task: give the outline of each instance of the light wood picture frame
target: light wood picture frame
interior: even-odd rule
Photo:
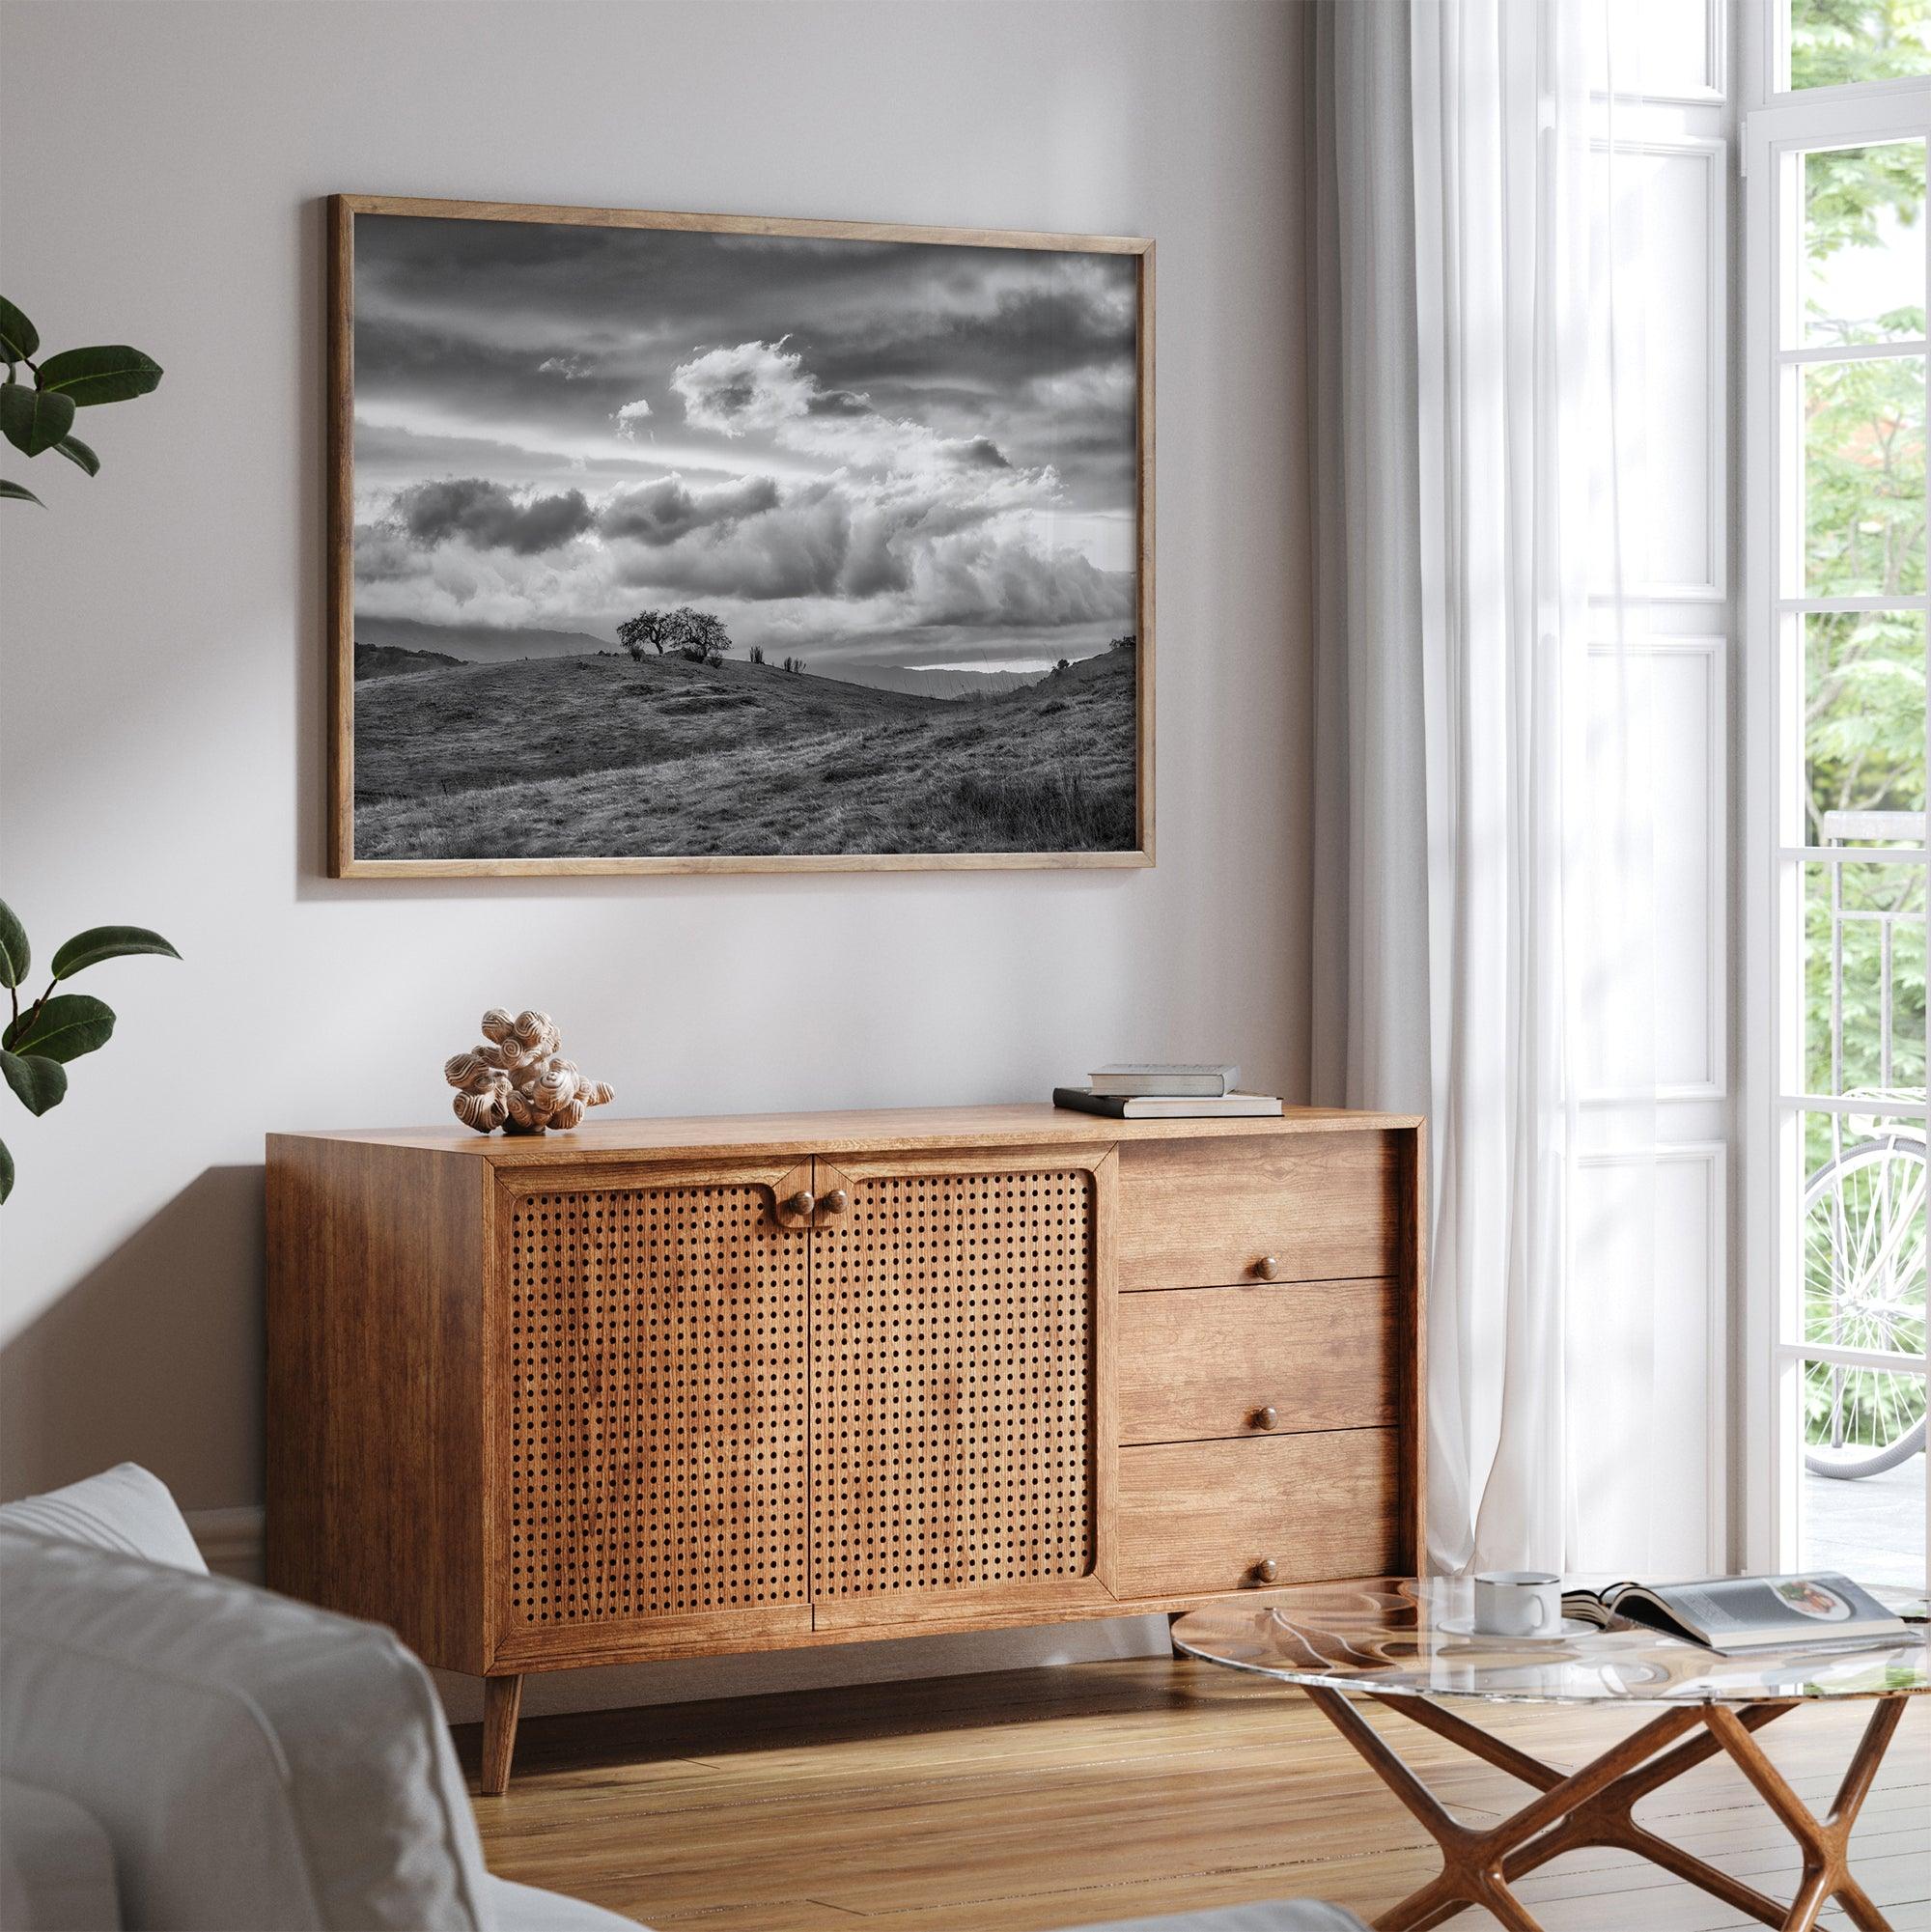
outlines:
[[[328,201],[329,874],[347,878],[1150,866],[1154,859],[1153,241],[1146,239],[338,194]]]

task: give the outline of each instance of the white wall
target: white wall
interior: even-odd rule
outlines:
[[[0,1101],[20,1180],[0,1220],[0,1494],[37,1489],[126,1456],[155,1468],[192,1509],[251,1504],[261,1496],[260,1158],[266,1130],[423,1122],[447,1111],[438,1068],[490,1003],[554,1011],[571,1050],[640,1114],[1028,1097],[1107,1056],[1229,1056],[1291,1096],[1301,1091],[1309,795],[1299,247],[1300,33],[1292,6],[1260,3],[961,4],[178,4],[9,0],[0,113],[7,291],[54,345],[129,340],[165,365],[160,391],[84,425],[104,464],[92,483],[52,456],[0,470],[32,482],[50,508],[5,507],[6,660],[0,694],[6,894],[45,955],[72,929],[116,919],[159,927],[185,959],[114,963],[87,982],[121,1013],[121,1033],[40,1122]],[[337,190],[1144,234],[1159,241],[1159,867],[1141,873],[401,883],[321,878],[323,690],[321,197]]]

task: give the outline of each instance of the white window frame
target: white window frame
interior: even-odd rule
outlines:
[[[1793,89],[1788,86],[1788,29],[1789,10],[1786,0],[1745,0],[1743,31],[1747,45],[1742,70],[1755,78],[1746,107],[1802,101],[1827,108],[1839,103],[1859,104],[1893,98],[1909,99],[1922,92],[1926,82],[1917,79],[1875,81],[1837,86]]]
[[[1931,132],[1931,79],[1793,91],[1778,87],[1784,69],[1785,0],[1754,0],[1744,8],[1742,72],[1753,79],[1738,142],[1744,180],[1743,355],[1744,740],[1742,955],[1744,969],[1743,1418],[1742,1524],[1744,1567],[1768,1571],[1796,1560],[1802,1478],[1788,1435],[1796,1411],[1794,1350],[1780,1331],[1796,1277],[1802,1114],[1830,1108],[1803,1096],[1791,1015],[1801,1014],[1802,966],[1785,955],[1803,829],[1785,825],[1794,719],[1801,719],[1802,661],[1786,643],[1788,601],[1781,596],[1780,518],[1792,513],[1779,470],[1785,353],[1778,326],[1784,268],[1778,185],[1790,154],[1806,149],[1924,137]],[[1925,1118],[1925,1109],[1897,1108],[1893,1118]],[[1926,609],[1931,600],[1911,599],[1905,604]]]

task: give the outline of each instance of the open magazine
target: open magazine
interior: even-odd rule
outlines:
[[[1663,1584],[1625,1582],[1601,1590],[1574,1589],[1563,1594],[1563,1614],[1604,1627],[1620,1618],[1690,1639],[1724,1655],[1799,1646],[1844,1648],[1912,1636],[1909,1626],[1851,1580],[1835,1574],[1761,1577],[1726,1577]]]

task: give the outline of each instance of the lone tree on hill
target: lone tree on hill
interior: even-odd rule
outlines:
[[[642,661],[647,648],[654,648],[658,655],[662,655],[669,640],[667,614],[654,609],[642,611],[618,626],[617,638],[635,661]]]
[[[731,641],[723,623],[713,614],[686,606],[681,606],[669,614],[672,643],[685,658],[696,662],[717,663],[731,647]]]
[[[732,647],[727,628],[715,615],[684,605],[668,611],[646,609],[618,626],[618,639],[635,661],[642,661],[649,647],[660,656],[673,649],[689,660],[716,664]]]

